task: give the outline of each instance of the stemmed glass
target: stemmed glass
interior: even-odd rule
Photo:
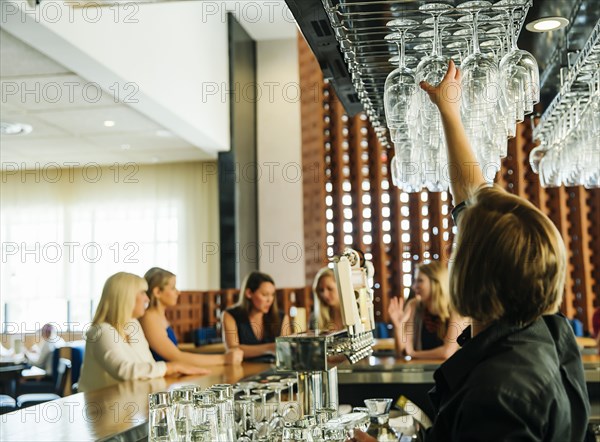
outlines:
[[[244,391],[246,397],[251,395],[251,390],[256,389],[259,385],[257,382],[253,381],[248,381],[244,382],[239,382],[235,385],[239,388]]]
[[[431,14],[433,18],[433,37],[431,50],[431,54],[423,58],[416,68],[416,81],[418,85],[421,81],[425,81],[434,86],[437,86],[443,78],[447,69],[448,59],[440,54],[439,33],[439,17],[451,9],[451,5],[440,3],[432,3],[430,4],[425,4],[419,7],[419,11],[426,14]],[[424,91],[421,95],[421,110],[425,124],[437,118],[437,110]]]
[[[443,134],[439,112],[424,91],[420,90],[419,95],[420,99],[419,120],[418,147],[421,151],[419,155],[421,163],[421,179],[430,191],[441,191],[446,189],[448,184],[442,177],[443,166],[447,163],[446,156],[445,140]],[[441,54],[441,36],[440,27],[444,28],[450,20],[442,20],[441,16],[451,10],[452,6],[442,3],[430,3],[418,7],[421,13],[433,15],[429,22],[433,25],[432,51],[430,55],[423,58],[417,67],[416,74],[417,83],[424,81],[435,86],[439,84],[447,71],[448,63],[448,58]]]
[[[258,399],[258,397],[254,398],[250,395],[248,395],[243,398],[236,401],[236,405],[239,416],[239,421],[238,442],[248,442],[252,441],[254,416],[254,399]]]
[[[283,381],[288,387],[288,401],[293,403],[294,399],[294,385],[298,383],[297,378],[288,378],[283,380]]]
[[[256,422],[256,428],[258,437],[267,436],[269,427],[268,424],[269,423],[267,405],[267,396],[273,391],[267,387],[263,387],[253,390],[253,393],[260,396],[261,400],[262,414],[260,422]]]
[[[439,30],[439,19],[441,15],[447,12],[451,9],[450,5],[442,3],[425,4],[419,7],[420,12],[433,15],[433,32],[432,51],[431,55],[423,58],[417,67],[416,76],[417,82],[425,81],[435,86],[439,84],[443,78],[447,69],[447,58],[440,55]]]
[[[389,128],[393,128],[406,127],[407,119],[409,114],[412,101],[416,91],[416,84],[414,71],[406,66],[405,45],[406,40],[414,37],[414,35],[407,33],[408,29],[417,25],[417,21],[406,19],[396,19],[387,23],[387,26],[397,31],[384,37],[386,41],[394,42],[398,45],[399,61],[399,66],[388,75],[385,82],[384,91],[384,104],[387,123]]]
[[[499,163],[497,156],[500,142],[506,144],[506,132],[502,132],[502,137],[498,137],[496,132],[491,129],[497,127],[498,102],[500,95],[498,88],[499,84],[499,74],[496,60],[492,54],[482,53],[480,49],[478,32],[479,25],[480,11],[491,6],[491,2],[477,0],[461,4],[457,8],[463,10],[468,13],[467,20],[461,19],[460,22],[466,22],[472,26],[472,53],[462,62],[462,115],[463,121],[479,162],[487,170],[490,162],[495,165]],[[501,116],[502,123],[501,127],[505,129],[505,119]],[[487,181],[493,181],[493,176],[486,175]]]
[[[534,107],[540,100],[540,88],[539,69],[536,59],[528,52],[518,48],[517,43],[516,32],[514,26],[515,13],[517,9],[525,8],[530,0],[500,0],[494,6],[507,11],[509,18],[509,27],[508,31],[511,49],[502,59],[500,63],[500,69],[501,77],[504,87],[507,92],[509,100],[514,107],[517,121],[523,121],[525,115],[533,112]]]
[[[277,382],[273,382],[268,384],[268,388],[272,391],[277,395],[277,403],[269,421],[269,431],[275,434],[279,434],[284,426],[284,420],[282,416],[278,412],[279,408],[282,403],[281,397],[282,397],[281,393],[286,387],[283,383]]]

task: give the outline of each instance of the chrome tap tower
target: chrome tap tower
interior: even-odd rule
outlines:
[[[301,406],[303,415],[312,415],[318,410],[326,408],[335,408],[339,405],[338,392],[337,365],[341,356],[345,356],[350,362],[354,363],[372,354],[373,330],[375,326],[372,285],[374,270],[372,264],[358,252],[352,249],[346,249],[342,255],[333,258],[334,270],[340,300],[342,317],[345,329],[332,332],[317,330],[276,338],[277,370],[282,371],[298,372],[298,399]]]

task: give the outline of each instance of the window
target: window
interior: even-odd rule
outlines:
[[[150,267],[161,266],[177,274],[179,288],[198,289],[214,288],[218,283],[218,272],[214,271],[219,258],[207,262],[200,253],[210,241],[218,246],[218,238],[212,238],[205,218],[213,211],[218,218],[218,212],[209,206],[217,198],[202,197],[202,191],[210,193],[211,183],[189,185],[197,180],[206,181],[207,177],[195,177],[199,163],[147,167],[152,171],[137,185],[114,187],[114,183],[85,188],[85,184],[71,182],[53,187],[46,183],[30,186],[17,179],[13,183],[3,177],[1,218],[2,252],[2,265],[0,269],[0,286],[2,293],[0,316],[4,332],[33,332],[47,322],[54,322],[63,330],[81,330],[91,321],[107,277],[121,270],[142,276]],[[41,186],[45,185],[43,198],[37,196]],[[210,280],[209,273],[217,273]]]

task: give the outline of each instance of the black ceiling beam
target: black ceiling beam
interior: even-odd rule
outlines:
[[[328,79],[332,85],[338,98],[344,107],[348,115],[352,116],[363,111],[363,107],[357,95],[345,62],[327,15],[320,0],[286,0],[286,4],[292,13],[307,42],[318,61],[324,77]]]

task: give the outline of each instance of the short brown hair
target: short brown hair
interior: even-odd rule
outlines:
[[[470,317],[484,324],[500,319],[512,324],[524,325],[532,322],[544,314],[556,311],[562,300],[566,269],[566,250],[560,234],[549,218],[529,202],[517,196],[510,194],[496,186],[477,189],[458,219],[458,232],[450,270],[450,296],[454,307],[461,315]]]

